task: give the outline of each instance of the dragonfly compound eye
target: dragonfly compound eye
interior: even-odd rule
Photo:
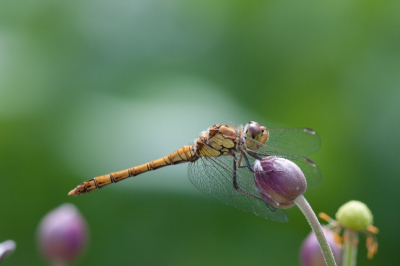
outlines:
[[[254,139],[260,138],[261,134],[262,133],[260,124],[256,123],[258,122],[250,121],[247,129],[248,131],[248,136]]]

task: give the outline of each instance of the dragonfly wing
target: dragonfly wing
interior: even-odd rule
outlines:
[[[316,187],[322,183],[322,174],[318,166],[311,160],[303,156],[270,147],[265,145],[259,149],[254,151],[261,157],[272,156],[277,156],[285,158],[295,163],[299,166],[306,178],[307,184],[307,188],[312,188]]]
[[[313,188],[321,184],[322,180],[322,175],[317,165],[309,159],[303,156],[318,150],[320,143],[320,139],[316,132],[310,129],[304,128],[274,128],[272,129],[268,129],[269,135],[268,139],[264,145],[256,141],[257,140],[246,138],[248,143],[254,142],[251,146],[259,146],[260,148],[253,151],[260,155],[258,157],[271,156],[280,156],[292,161],[300,167],[306,178],[308,188]]]
[[[288,220],[285,212],[281,209],[276,209],[265,203],[263,201],[244,194],[235,190],[233,185],[234,162],[233,157],[227,156],[221,156],[219,157],[201,157],[194,162],[189,164],[188,171],[188,175],[191,182],[200,190],[222,201],[227,204],[244,211],[253,213],[264,218],[276,221],[285,222]],[[238,168],[236,172],[238,186],[255,196],[261,197],[255,185],[253,174],[246,168]]]
[[[310,154],[316,151],[320,146],[320,139],[317,133],[311,129],[305,128],[271,128],[266,130],[268,130],[269,136],[267,142],[265,143],[268,147],[272,147],[277,149],[286,151],[288,152],[305,156]]]

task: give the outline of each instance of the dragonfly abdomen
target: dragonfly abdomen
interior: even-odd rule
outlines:
[[[187,146],[184,146],[170,154],[166,156],[150,162],[134,167],[105,175],[99,176],[89,180],[85,181],[74,189],[69,192],[68,195],[73,196],[71,195],[77,196],[81,194],[87,193],[99,188],[101,188],[110,184],[118,182],[130,177],[138,175],[152,170],[156,170],[165,166],[179,164],[191,161],[195,161],[197,157],[195,153],[194,148],[191,144]]]

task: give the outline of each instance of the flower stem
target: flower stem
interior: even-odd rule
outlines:
[[[324,234],[321,226],[316,216],[311,207],[302,194],[294,200],[295,203],[303,213],[308,221],[317,238],[324,257],[327,266],[336,266],[336,263],[334,259],[333,254]]]
[[[343,253],[342,262],[343,266],[356,266],[357,247],[358,243],[358,235],[356,231],[346,228],[344,232],[344,240]]]

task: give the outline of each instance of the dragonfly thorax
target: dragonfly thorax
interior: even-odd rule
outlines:
[[[217,157],[223,155],[233,154],[236,150],[238,146],[239,142],[239,137],[237,132],[235,128],[227,125],[217,124],[212,126],[206,131],[202,132],[200,136],[195,140],[194,149],[197,157]]]

